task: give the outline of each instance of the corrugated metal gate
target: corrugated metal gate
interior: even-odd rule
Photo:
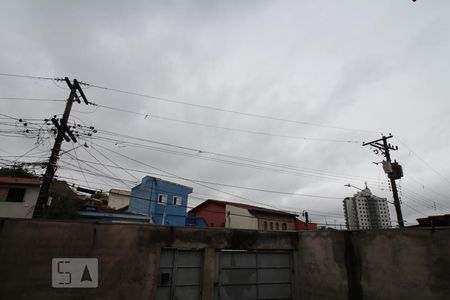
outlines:
[[[293,271],[292,254],[289,252],[273,252],[251,251],[229,251],[223,250],[218,253],[216,271],[216,276],[215,299],[227,300],[230,299],[244,299],[248,300],[255,299],[293,299]]]
[[[203,256],[202,251],[173,249],[162,249],[160,259],[160,277],[158,281],[157,296],[157,300],[196,300],[201,299],[201,286],[202,276]]]

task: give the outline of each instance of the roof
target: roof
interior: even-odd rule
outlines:
[[[144,183],[145,179],[147,179],[159,181],[165,183],[166,183],[186,189],[191,191],[192,193],[193,188],[188,186],[183,185],[181,184],[166,180],[160,178],[147,175],[148,176],[143,177],[141,183],[139,185],[143,183]]]
[[[208,199],[197,206],[190,210],[190,212],[194,212],[198,210],[202,207],[208,204],[229,205],[242,208],[247,209],[251,212],[259,213],[274,214],[282,215],[286,216],[290,216],[294,217],[298,216],[297,214],[284,211],[271,209],[260,207],[250,205],[246,204],[233,202],[217,200],[212,199]]]
[[[0,176],[0,184],[5,184],[24,185],[34,185],[38,186],[42,183],[41,179],[37,178],[16,177],[7,176]]]
[[[131,191],[126,190],[114,189],[110,189],[109,193],[126,196],[131,196]]]
[[[435,215],[416,219],[419,223],[424,221],[428,221],[442,219],[450,219],[450,214],[445,214],[443,215]]]
[[[144,216],[126,213],[105,212],[95,211],[80,211],[78,215],[82,218],[95,219],[100,219],[105,221],[116,222],[134,222],[149,223],[151,218],[147,216]]]

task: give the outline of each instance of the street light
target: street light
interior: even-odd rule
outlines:
[[[358,189],[358,190],[363,191],[363,190],[355,186],[350,184],[345,184],[347,185],[343,185],[347,187],[352,187]],[[367,185],[366,186],[367,188]]]

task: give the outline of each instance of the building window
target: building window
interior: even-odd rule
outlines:
[[[0,188],[0,201],[13,202],[23,202],[26,189],[24,188],[12,188],[6,189],[2,188],[1,190]]]
[[[287,224],[286,223],[282,223],[282,230],[287,230]]]
[[[158,203],[161,204],[166,204],[167,202],[167,195],[161,194],[159,194],[158,197]]]
[[[279,223],[277,221],[276,225],[276,229],[278,232],[279,228]]]
[[[9,189],[7,188],[0,188],[0,201],[6,201],[8,194]]]
[[[182,200],[181,196],[173,196],[173,205],[180,205],[182,204]]]
[[[270,222],[270,230],[273,230],[273,222]]]
[[[267,223],[268,222],[264,221],[263,226],[264,230],[267,230]]]

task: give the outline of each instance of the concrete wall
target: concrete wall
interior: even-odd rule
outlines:
[[[19,186],[10,186],[11,188],[15,187],[16,188],[25,188],[26,190],[24,196],[23,202],[12,202],[0,201],[0,218],[31,218],[33,214],[36,203],[39,193],[40,187],[38,186],[34,187],[30,186],[23,186],[17,185]]]
[[[215,281],[216,251],[222,249],[282,250],[292,251],[296,292],[296,299],[448,299],[450,292],[450,229],[433,230],[423,229],[354,232],[348,231],[290,232],[265,232],[250,230],[180,228],[149,225],[126,225],[16,220],[0,220],[0,299],[155,299],[161,249],[165,247],[202,249],[204,258],[202,300],[212,299]],[[52,289],[51,284],[51,259],[64,257],[99,258],[99,287],[95,289]]]

